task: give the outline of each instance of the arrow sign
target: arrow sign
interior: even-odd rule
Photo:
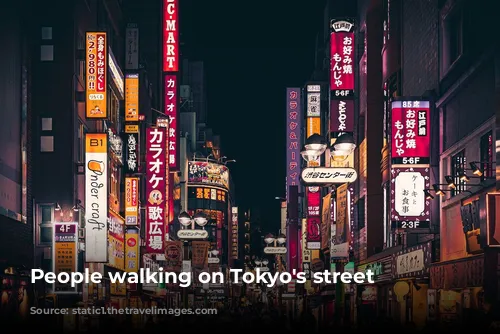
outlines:
[[[325,167],[309,167],[311,168],[306,168],[302,171],[301,176],[302,180],[307,184],[337,184],[350,183],[354,182],[357,178],[357,173],[355,169],[351,168]]]

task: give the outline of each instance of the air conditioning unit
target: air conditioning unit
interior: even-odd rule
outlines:
[[[191,95],[191,90],[189,85],[181,85],[180,88],[180,98],[183,99],[189,99]]]

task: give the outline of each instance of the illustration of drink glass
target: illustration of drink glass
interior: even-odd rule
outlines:
[[[91,171],[99,175],[102,175],[104,172],[104,168],[105,166],[103,161],[91,160],[88,163],[87,168]]]

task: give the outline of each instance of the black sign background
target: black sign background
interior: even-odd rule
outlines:
[[[138,133],[125,133],[123,136],[123,143],[125,150],[125,158],[124,165],[126,174],[134,174],[138,172],[139,154],[139,137]],[[135,141],[135,149],[132,149],[131,145],[129,144],[129,140],[133,142]],[[135,160],[135,165],[129,164],[130,159]],[[134,158],[135,155],[135,159]]]

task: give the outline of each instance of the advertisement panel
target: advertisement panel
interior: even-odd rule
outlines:
[[[109,226],[108,239],[108,265],[116,269],[125,270],[125,240],[124,221],[122,217],[115,213],[109,210],[108,222]]]
[[[139,268],[139,249],[140,241],[139,230],[135,229],[130,229],[130,228],[126,230],[125,237],[125,271],[130,272],[137,272]]]
[[[139,74],[135,73],[133,74],[127,74],[125,80],[125,122],[139,122]]]
[[[139,133],[124,133],[125,153],[125,161],[124,168],[126,174],[134,174],[138,172],[138,163],[139,151],[138,153],[139,145]]]
[[[86,35],[86,91],[86,118],[91,119],[104,119],[108,117],[107,110],[107,63],[108,59],[107,50],[107,40],[105,32],[87,32]]]
[[[182,268],[182,259],[183,261],[182,252],[182,241],[167,241],[165,245],[165,271],[181,272]]]
[[[309,187],[306,189],[307,199],[307,248],[312,249],[320,249],[321,245],[321,236],[320,223],[321,225],[320,206],[321,196],[319,187]]]
[[[138,218],[139,196],[139,178],[135,177],[126,177],[125,180],[125,224],[128,226],[134,226],[138,225]]]
[[[202,161],[189,161],[188,166],[188,185],[201,184],[207,184],[222,187],[229,190],[229,170],[225,165]]]
[[[301,228],[302,230],[301,237],[300,241],[302,246],[302,261],[303,263],[307,263],[311,261],[311,258],[312,254],[311,250],[307,248],[307,229],[308,231],[307,224],[307,219],[302,219],[302,224]]]
[[[430,202],[425,195],[425,190],[430,188],[430,168],[403,168],[393,167],[391,170],[391,196],[390,200],[391,220],[392,228],[403,229],[407,229],[430,228]]]
[[[286,184],[286,194],[287,204],[289,201],[289,197],[288,190],[289,186],[299,185],[301,156],[300,154],[301,146],[301,130],[302,126],[301,99],[301,92],[300,88],[287,88],[286,105],[287,132],[286,153],[286,169],[287,173]]]
[[[430,164],[430,105],[429,101],[405,101],[393,101],[391,113],[392,135],[392,143],[391,152],[392,164]]]
[[[85,156],[86,161],[85,166],[85,207],[90,208],[85,217],[86,221],[85,228],[85,248],[86,262],[107,262],[107,237],[108,227],[107,223],[108,207],[108,139],[107,134],[103,133],[85,134],[86,147]]]
[[[354,100],[338,99],[340,100],[331,100],[330,105],[330,132],[338,133],[343,132],[354,132]]]
[[[108,66],[112,81],[114,84],[119,94],[119,99],[124,99],[124,81],[125,79],[123,73],[120,68],[118,63],[115,58],[111,48],[108,48]]]
[[[177,72],[179,69],[179,39],[178,0],[163,0],[163,72]]]
[[[166,194],[167,184],[166,178],[168,171],[167,157],[166,134],[165,128],[156,128],[152,127],[147,129],[146,136],[146,253],[164,253],[165,221]]]
[[[55,222],[53,226],[53,245],[52,249],[53,253],[53,272],[57,275],[64,272],[69,273],[78,271],[77,263],[78,257],[78,223],[74,222],[65,223]],[[78,293],[78,286],[72,287],[70,283],[61,283],[57,279],[53,285],[53,292],[58,294],[67,293]]]
[[[125,57],[126,59],[125,65],[125,69],[130,70],[137,70],[139,67],[139,30],[136,26],[136,24],[128,24],[125,35],[126,35],[126,39],[125,43],[126,51]]]
[[[320,117],[321,113],[320,103],[321,101],[321,96],[320,92],[308,92],[307,95],[307,114],[306,112],[307,117]]]
[[[348,215],[349,211],[348,202],[348,193],[347,183],[337,187],[336,196],[336,237],[337,245],[349,241],[348,236],[348,230],[349,226]]]
[[[314,134],[318,134],[321,135],[321,118],[319,117],[308,117],[306,120],[307,124],[306,129],[306,136],[307,138]]]
[[[188,187],[188,199],[194,198],[199,199],[215,201],[222,203],[226,203],[226,199],[227,192],[223,190],[209,187]]]
[[[208,250],[210,246],[210,242],[204,241],[192,241],[192,267],[198,269],[203,269],[208,268]]]
[[[340,97],[353,96],[354,91],[355,75],[354,67],[355,61],[355,50],[354,27],[354,23],[344,20],[331,20],[330,49],[331,62],[330,67],[330,88],[333,93],[333,97]]]
[[[231,246],[231,258],[234,259],[238,259],[238,207],[233,207],[232,210],[232,215],[231,236],[231,242],[230,240]]]
[[[331,193],[330,193],[323,197],[322,210],[321,234],[321,249],[328,249],[330,246],[330,240],[331,224],[330,220],[331,216]]]
[[[179,149],[178,116],[179,109],[178,104],[178,83],[176,75],[166,75],[164,83],[164,112],[169,118],[169,123],[168,138],[169,142],[168,151],[168,162],[170,170],[178,170]]]

